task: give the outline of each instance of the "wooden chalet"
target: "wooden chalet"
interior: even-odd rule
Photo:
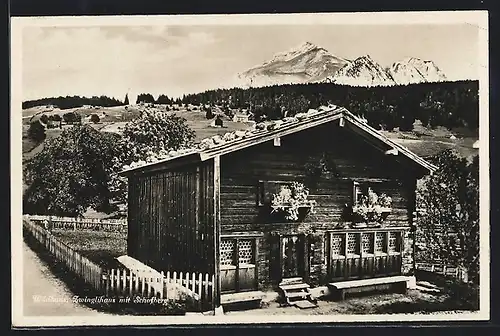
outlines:
[[[272,123],[260,124],[252,131],[235,132],[202,141],[197,147],[169,154],[154,161],[128,167],[121,173],[128,177],[129,192],[128,211],[128,254],[158,270],[209,273],[215,275],[217,304],[255,297],[266,291],[280,290],[287,301],[294,296],[305,298],[316,288],[323,287],[344,294],[344,289],[401,284],[406,288],[406,281],[412,277],[415,266],[413,218],[417,180],[437,168],[389,139],[344,108],[331,106]],[[287,206],[276,212],[277,206],[272,204],[274,196],[294,182],[302,183],[309,191],[306,205],[298,207],[299,218],[289,220],[283,214]],[[382,211],[383,220],[359,222],[352,209],[369,189],[379,195],[383,193],[391,197],[391,207]]]

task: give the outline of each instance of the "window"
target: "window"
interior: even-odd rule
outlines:
[[[363,254],[372,254],[374,253],[373,249],[374,243],[373,245],[373,240],[374,234],[372,233],[362,233],[362,248]]]
[[[343,258],[345,251],[344,239],[345,235],[333,234],[331,237],[331,246],[332,256],[337,258],[342,256]]]
[[[236,267],[236,265],[240,266],[251,265],[255,264],[255,255],[256,239],[246,238],[230,238],[229,237],[221,239],[220,252],[220,264],[221,268],[232,268]]]
[[[363,256],[383,255],[387,253],[396,254],[401,252],[401,247],[402,235],[401,231],[374,231],[369,232],[330,233],[330,253],[332,258],[337,259],[345,257],[345,252],[350,257],[362,255]]]
[[[386,248],[386,233],[384,232],[376,232],[375,235],[375,253],[378,254],[385,253],[387,249]]]
[[[220,263],[221,267],[225,267],[229,266],[234,265],[235,247],[235,240],[224,239],[221,241],[220,254]]]
[[[254,264],[254,240],[246,239],[242,240],[238,240],[238,243],[239,265]]]
[[[280,191],[281,187],[289,185],[293,182],[290,181],[259,181],[257,189],[257,202],[256,202],[258,206],[262,206],[270,202],[272,195]]]
[[[354,255],[359,253],[359,243],[358,245],[359,238],[359,234],[353,233],[348,233],[347,240],[347,254],[350,255]]]
[[[363,193],[361,185],[357,181],[353,182],[353,204],[357,204],[360,200],[361,197]]]
[[[400,233],[398,232],[389,232],[388,245],[388,250],[390,253],[399,252],[400,252]]]

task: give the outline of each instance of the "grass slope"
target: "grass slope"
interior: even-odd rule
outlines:
[[[127,244],[127,238],[125,233],[84,230],[74,231],[73,230],[53,230],[53,235],[57,238],[64,242],[84,256],[106,269],[118,268],[122,268],[121,264],[115,260],[115,258],[126,254]]]

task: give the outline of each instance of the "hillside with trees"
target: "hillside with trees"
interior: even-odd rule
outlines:
[[[23,171],[23,181],[26,187],[23,197],[23,212],[31,214],[46,214],[64,216],[81,216],[89,207],[99,212],[110,213],[117,210],[119,204],[127,204],[127,187],[126,178],[117,175],[124,165],[139,160],[148,160],[152,152],[175,150],[192,144],[196,134],[189,127],[185,119],[179,116],[156,112],[145,112],[139,117],[127,123],[122,134],[102,132],[90,126],[77,124],[63,130],[59,136],[48,139],[39,153],[25,163]],[[46,137],[43,128],[33,128],[36,137]]]
[[[465,127],[476,130],[479,126],[479,112],[478,81],[458,81],[452,82],[426,83],[394,86],[364,87],[355,87],[325,83],[313,84],[276,85],[267,87],[243,89],[239,88],[211,90],[196,94],[185,95],[181,100],[183,104],[188,103],[195,105],[206,104],[216,104],[223,107],[236,108],[249,108],[258,122],[263,115],[268,119],[280,119],[286,111],[288,116],[292,116],[309,108],[316,108],[321,105],[333,104],[345,107],[355,114],[363,115],[371,126],[380,129],[391,130],[398,126],[402,130],[410,130],[416,119],[421,120],[424,126],[434,127],[438,126],[453,127]]]
[[[120,106],[124,105],[124,103],[114,98],[111,98],[103,95],[99,97],[97,96],[90,97],[70,96],[63,97],[61,96],[57,97],[45,98],[25,101],[21,104],[23,109],[27,109],[32,107],[50,105],[63,109],[76,108],[81,107],[86,105],[107,107]]]

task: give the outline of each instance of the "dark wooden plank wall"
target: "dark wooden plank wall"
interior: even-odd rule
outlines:
[[[213,275],[214,269],[214,235],[213,160],[197,165],[187,166],[170,171],[163,171],[140,175],[136,175],[129,178],[129,222],[128,251],[129,255],[159,270],[172,271],[207,272]]]
[[[315,225],[317,229],[332,229],[342,225],[344,206],[352,201],[352,179],[377,179],[382,181],[368,183],[380,192],[385,192],[393,198],[393,210],[386,220],[387,225],[408,226],[411,215],[411,202],[415,179],[404,174],[412,174],[411,167],[396,163],[394,157],[388,156],[368,144],[358,135],[339,127],[337,123],[332,123],[281,138],[281,147],[275,147],[272,141],[237,152],[226,155],[221,158],[221,223],[223,232],[253,230],[286,232],[297,225],[293,223],[266,223],[261,214],[262,210],[256,206],[257,184],[258,180],[269,180],[306,182],[310,190],[310,199],[316,200],[317,204],[313,214],[308,215],[305,220]],[[330,173],[323,174],[316,182],[307,182],[304,168],[307,163],[318,162],[325,150],[335,165],[340,177]]]

